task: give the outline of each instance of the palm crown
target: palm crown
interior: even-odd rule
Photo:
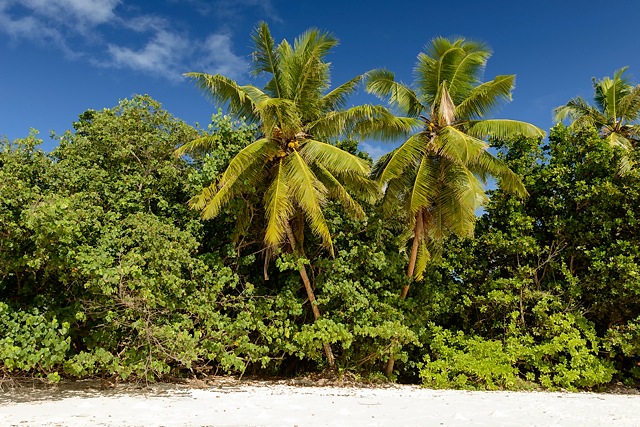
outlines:
[[[475,222],[475,210],[487,200],[483,184],[489,176],[497,177],[502,188],[523,196],[527,193],[519,178],[502,162],[487,151],[489,145],[485,140],[489,138],[503,138],[516,133],[536,137],[543,137],[545,132],[530,124],[514,120],[492,119],[482,120],[502,101],[510,100],[515,80],[514,75],[500,75],[485,83],[480,80],[491,52],[485,44],[462,39],[435,38],[418,57],[413,88],[395,81],[394,74],[386,70],[376,70],[368,74],[366,85],[369,92],[387,99],[401,114],[421,121],[421,129],[395,150],[380,159],[374,170],[374,175],[386,189],[386,201],[402,203],[409,218],[409,230],[414,236],[408,274],[419,280],[438,242],[451,233],[461,236],[472,235]],[[406,296],[407,286],[402,295]]]
[[[191,200],[193,208],[202,210],[204,218],[214,218],[231,198],[263,187],[264,191],[263,203],[266,223],[264,241],[269,248],[280,247],[287,239],[287,229],[295,212],[301,212],[314,233],[320,237],[324,246],[333,254],[332,240],[321,208],[329,198],[337,199],[353,214],[362,216],[364,212],[347,190],[359,190],[371,196],[376,194],[366,179],[371,169],[366,161],[331,144],[331,139],[347,134],[366,135],[381,135],[406,128],[407,122],[393,116],[383,107],[367,105],[345,108],[347,97],[355,91],[363,76],[358,76],[330,91],[329,64],[323,59],[338,42],[332,35],[313,29],[305,32],[291,45],[285,40],[276,46],[265,23],[259,25],[252,37],[256,48],[253,57],[253,75],[267,74],[269,79],[263,89],[250,85],[240,85],[225,76],[200,73],[187,73],[201,89],[216,101],[227,104],[232,113],[258,123],[261,131],[261,137],[237,154],[219,180]],[[181,148],[179,154],[207,144],[206,138],[201,138]]]
[[[640,116],[640,85],[632,85],[624,74],[628,67],[624,67],[614,73],[613,79],[606,77],[600,80],[592,79],[594,90],[594,99],[595,105],[591,105],[581,97],[572,98],[566,105],[555,108],[555,119],[560,122],[568,118],[572,121],[570,127],[591,126],[596,127],[604,138],[612,145],[621,148],[625,151],[629,151],[637,145],[640,140],[640,124],[634,123]],[[627,172],[631,166],[630,159],[626,156],[620,160],[619,169],[621,173]]]

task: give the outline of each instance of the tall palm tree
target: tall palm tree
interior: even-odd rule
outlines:
[[[381,69],[368,73],[366,85],[369,92],[386,99],[402,115],[423,121],[421,129],[408,138],[401,146],[381,158],[374,169],[374,175],[382,186],[386,186],[385,204],[396,207],[399,203],[408,220],[407,238],[413,237],[407,273],[410,279],[420,281],[431,257],[437,254],[441,242],[449,235],[472,236],[476,219],[475,212],[487,199],[484,185],[489,175],[497,178],[501,187],[521,196],[528,195],[521,181],[503,162],[488,152],[487,138],[504,138],[516,133],[534,137],[543,137],[544,131],[526,122],[500,119],[482,119],[502,101],[510,99],[515,80],[514,75],[501,75],[483,83],[481,77],[491,52],[485,44],[460,38],[450,39],[440,37],[433,40],[418,57],[413,88],[395,81],[394,73]],[[387,375],[393,372],[394,358],[392,354],[387,365]],[[402,288],[401,298],[406,299],[411,281]]]
[[[329,64],[323,59],[338,42],[331,34],[312,29],[299,36],[292,45],[285,40],[276,46],[267,25],[261,22],[254,32],[253,74],[257,76],[265,74],[270,77],[263,89],[250,85],[240,85],[228,77],[201,73],[187,73],[206,94],[219,103],[226,104],[230,112],[259,124],[260,137],[237,154],[219,179],[191,200],[191,207],[202,211],[203,219],[215,218],[227,202],[249,193],[261,192],[265,221],[264,242],[268,255],[281,248],[303,255],[303,227],[306,222],[325,248],[333,255],[333,243],[322,209],[330,198],[336,199],[353,215],[362,217],[365,213],[349,192],[355,190],[375,199],[378,191],[368,178],[370,167],[365,161],[331,144],[331,140],[341,135],[383,136],[406,130],[412,122],[397,118],[383,107],[367,105],[345,108],[347,97],[355,91],[364,76],[358,76],[332,90],[330,86]],[[315,320],[321,316],[306,269],[303,264],[299,269]],[[180,148],[177,155],[206,147],[207,138],[200,138]],[[329,343],[324,343],[324,351],[330,368],[335,369],[335,360]]]
[[[433,40],[418,57],[413,88],[395,81],[393,73],[386,70],[376,70],[368,74],[366,85],[369,92],[388,100],[402,115],[423,120],[423,127],[392,152],[382,157],[374,169],[374,174],[381,184],[386,185],[386,200],[402,203],[409,217],[413,240],[407,275],[420,280],[427,262],[436,245],[448,235],[471,236],[475,225],[475,211],[487,200],[484,185],[489,175],[497,178],[501,187],[522,196],[528,195],[520,180],[507,166],[488,151],[487,138],[502,138],[517,134],[533,137],[544,137],[544,132],[531,124],[519,121],[500,119],[482,119],[503,100],[510,100],[515,80],[515,75],[501,75],[483,83],[481,77],[491,52],[485,44],[460,38],[450,40],[440,37]],[[402,298],[406,297],[409,287],[402,290]]]
[[[603,138],[613,146],[619,147],[628,152],[637,146],[640,141],[640,124],[636,123],[640,117],[640,85],[632,85],[624,74],[628,67],[624,67],[614,72],[613,79],[606,77],[600,80],[592,79],[594,90],[594,99],[595,105],[591,105],[581,97],[572,98],[566,105],[558,107],[554,111],[556,121],[561,122],[568,118],[572,121],[569,127],[593,126],[600,132]],[[619,162],[619,173],[627,173],[632,166],[629,157],[625,155]]]

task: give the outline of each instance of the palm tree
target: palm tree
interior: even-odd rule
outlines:
[[[206,94],[219,103],[226,104],[231,113],[259,124],[260,136],[235,156],[219,179],[191,200],[191,207],[202,211],[203,219],[215,218],[228,201],[261,191],[265,222],[264,243],[266,247],[265,265],[271,255],[278,249],[285,249],[303,257],[303,229],[306,222],[325,248],[333,255],[333,243],[322,209],[328,199],[337,199],[353,216],[364,217],[364,211],[349,193],[354,190],[374,199],[378,191],[368,178],[370,167],[364,160],[329,143],[332,139],[345,134],[383,136],[407,129],[409,122],[395,117],[383,107],[367,105],[345,108],[347,96],[355,91],[364,76],[358,76],[330,91],[329,64],[323,59],[338,42],[331,34],[314,29],[308,30],[297,38],[292,45],[285,40],[276,46],[267,25],[261,22],[254,32],[253,74],[257,76],[265,74],[270,77],[263,89],[250,85],[239,85],[227,76],[199,73],[187,73]],[[306,269],[302,264],[299,270],[315,320],[321,316]],[[179,149],[177,155],[207,146],[207,137],[195,140]],[[335,369],[335,360],[329,343],[323,344],[329,368]]]
[[[526,122],[498,119],[483,119],[501,101],[510,99],[515,80],[515,75],[501,75],[483,83],[481,77],[491,52],[485,44],[459,38],[449,39],[440,37],[433,40],[418,57],[413,88],[396,81],[392,72],[381,69],[368,73],[366,85],[369,92],[386,99],[402,115],[422,121],[421,129],[408,138],[401,146],[381,158],[374,168],[374,175],[382,186],[386,186],[385,205],[396,207],[399,203],[408,220],[407,238],[413,237],[407,273],[410,280],[403,288],[401,298],[406,299],[412,280],[420,281],[430,259],[438,253],[438,248],[444,239],[451,234],[463,237],[473,236],[476,210],[487,200],[484,184],[489,176],[497,178],[501,187],[521,196],[528,195],[521,181],[502,161],[488,152],[487,138],[504,138],[516,133],[532,137],[544,137],[544,131]],[[393,372],[394,358],[392,354],[387,365],[387,375]]]
[[[595,105],[591,105],[581,97],[572,98],[566,105],[556,108],[554,112],[556,121],[561,122],[568,118],[572,121],[570,127],[594,126],[606,141],[613,146],[622,148],[627,153],[638,145],[640,141],[640,124],[635,123],[640,117],[640,85],[632,85],[624,75],[628,67],[624,67],[614,72],[613,79],[606,77],[600,80],[592,79],[594,90],[594,97]],[[629,171],[632,165],[628,156],[624,155],[619,164],[619,173],[623,174]]]

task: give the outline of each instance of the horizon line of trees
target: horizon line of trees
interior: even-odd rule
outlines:
[[[208,130],[197,130],[170,115],[148,96],[137,96],[111,109],[84,112],[49,155],[39,150],[36,135],[12,142],[3,139],[0,161],[0,331],[0,370],[6,375],[26,373],[58,378],[104,376],[124,379],[225,373],[291,375],[326,369],[339,374],[347,370],[370,380],[384,376],[434,387],[487,388],[592,388],[618,380],[637,382],[640,370],[632,357],[640,353],[640,287],[638,271],[638,171],[636,167],[640,86],[629,83],[622,68],[610,79],[594,80],[594,106],[577,97],[555,111],[558,120],[571,119],[571,126],[554,125],[546,143],[543,130],[524,122],[485,118],[501,101],[510,100],[515,75],[480,80],[491,52],[485,44],[463,39],[435,38],[419,56],[413,85],[397,82],[389,70],[373,70],[332,89],[326,56],[338,42],[331,34],[311,29],[290,42],[275,43],[265,23],[254,31],[254,76],[267,75],[265,86],[241,85],[223,75],[188,74],[209,97],[227,108],[229,115],[215,114]],[[406,141],[376,162],[358,148],[358,139],[371,138]],[[389,104],[346,107],[346,100],[360,85]],[[497,178],[498,189],[487,191],[487,178]],[[482,218],[475,218],[479,206],[485,206]]]

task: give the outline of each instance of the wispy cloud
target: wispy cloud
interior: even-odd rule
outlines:
[[[248,60],[234,53],[232,38],[228,30],[221,30],[198,37],[174,29],[168,19],[149,13],[130,14],[132,9],[122,0],[0,0],[0,30],[16,41],[34,42],[46,46],[54,46],[73,59],[81,58],[96,66],[132,70],[174,80],[180,79],[185,71],[203,71],[224,74],[236,79],[246,72]],[[126,37],[129,32],[132,37]]]
[[[122,0],[21,0],[14,2],[9,1],[9,4],[14,3],[18,3],[25,8],[30,9],[37,15],[43,17],[67,24],[74,22],[81,25],[93,26],[111,21],[116,18],[115,9]]]
[[[108,45],[109,60],[108,59],[97,64],[104,66],[111,66],[119,68],[129,68],[149,73],[159,73],[164,76],[170,78],[176,78],[178,74],[176,70],[183,54],[189,47],[189,41],[178,35],[168,32],[164,30],[160,30],[149,40],[143,48],[136,50],[125,46],[121,46],[113,44]]]
[[[246,72],[248,64],[246,59],[236,56],[232,50],[232,42],[231,37],[227,34],[210,34],[198,49],[203,53],[202,58],[197,65],[201,67],[201,71],[211,73],[217,73],[229,76],[238,76]]]

